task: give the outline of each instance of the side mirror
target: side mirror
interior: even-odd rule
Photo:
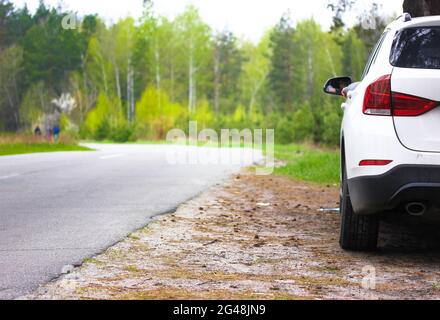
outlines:
[[[336,77],[338,78],[333,78],[328,80],[324,87],[324,92],[328,94],[333,95],[342,96],[342,90],[347,87],[351,85],[354,81],[349,77]]]

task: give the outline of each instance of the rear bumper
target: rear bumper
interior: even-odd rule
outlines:
[[[440,166],[422,165],[401,165],[384,174],[377,176],[367,176],[354,178],[348,180],[349,191],[354,211],[358,214],[363,215],[370,215],[395,210],[411,202],[421,202],[426,204],[431,211],[440,210]]]

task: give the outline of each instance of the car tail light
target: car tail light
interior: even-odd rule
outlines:
[[[363,109],[364,114],[370,115],[381,116],[391,116],[391,75],[387,75],[380,78],[371,84],[367,89],[365,95]]]
[[[418,97],[400,93],[393,93],[392,96],[393,116],[418,116],[423,114],[437,107],[439,103],[434,101]]]
[[[439,106],[440,102],[438,102],[423,98],[396,92],[392,92],[391,87],[391,75],[386,75],[373,82],[367,89],[365,95],[363,109],[363,113],[367,115],[380,116],[419,116]]]
[[[360,160],[359,166],[386,166],[394,161],[390,160],[362,160],[361,162]]]

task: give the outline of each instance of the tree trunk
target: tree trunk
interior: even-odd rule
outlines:
[[[171,102],[174,102],[175,100],[175,91],[174,87],[175,83],[175,74],[174,67],[174,63],[172,60],[170,70],[170,98]]]
[[[188,101],[189,99],[188,105],[188,109],[191,114],[194,110],[194,98],[195,100],[194,94],[195,96],[194,89],[194,67],[193,54],[191,51],[189,61],[189,87],[188,89],[189,93]]]
[[[130,85],[131,91],[130,95],[131,99],[131,112],[132,122],[136,121],[135,120],[136,111],[135,104],[135,81],[134,76],[135,76],[133,67],[131,67],[130,80]]]
[[[106,94],[107,95],[108,95],[108,91],[107,78],[105,67],[103,62],[101,62],[101,68],[103,80],[104,86],[104,90]]]
[[[220,55],[219,48],[215,48],[214,51],[214,109],[216,114],[219,114],[220,106],[220,83],[221,79],[220,64]]]
[[[159,48],[158,40],[156,38],[155,43],[155,60],[156,68],[155,66],[156,80],[156,85],[158,101],[158,109],[161,110],[162,110],[161,96],[161,71],[160,66],[161,58]]]
[[[113,61],[115,72],[116,85],[117,95],[119,99],[120,101],[122,97],[121,87],[120,78],[119,68],[116,62],[114,61]]]
[[[80,105],[80,123],[83,123],[84,121],[84,116],[87,111],[89,107],[89,99],[87,82],[87,72],[85,66],[85,59],[83,55],[82,58],[82,63],[81,65],[83,77],[82,78],[83,80],[85,109],[83,109]],[[80,86],[81,86],[78,82],[78,91],[81,92]]]
[[[154,52],[155,57],[155,61],[156,67],[155,66],[156,80],[156,88],[159,92],[161,89],[161,75],[160,64],[161,60],[158,42],[158,41],[156,38],[155,45],[155,54]]]
[[[131,97],[132,91],[131,84],[132,86],[131,75],[131,60],[129,57],[127,67],[127,120],[131,123],[133,119],[132,111],[132,107],[131,103],[132,99]]]
[[[405,0],[403,6],[403,11],[411,14],[412,17],[418,17],[427,16],[440,15],[440,0]]]

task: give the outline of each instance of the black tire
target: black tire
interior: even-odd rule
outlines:
[[[364,216],[356,215],[354,211],[351,203],[345,169],[343,177],[341,202],[340,206],[341,212],[341,226],[340,245],[342,249],[352,251],[375,251],[377,247],[379,233],[380,219],[376,216]]]

